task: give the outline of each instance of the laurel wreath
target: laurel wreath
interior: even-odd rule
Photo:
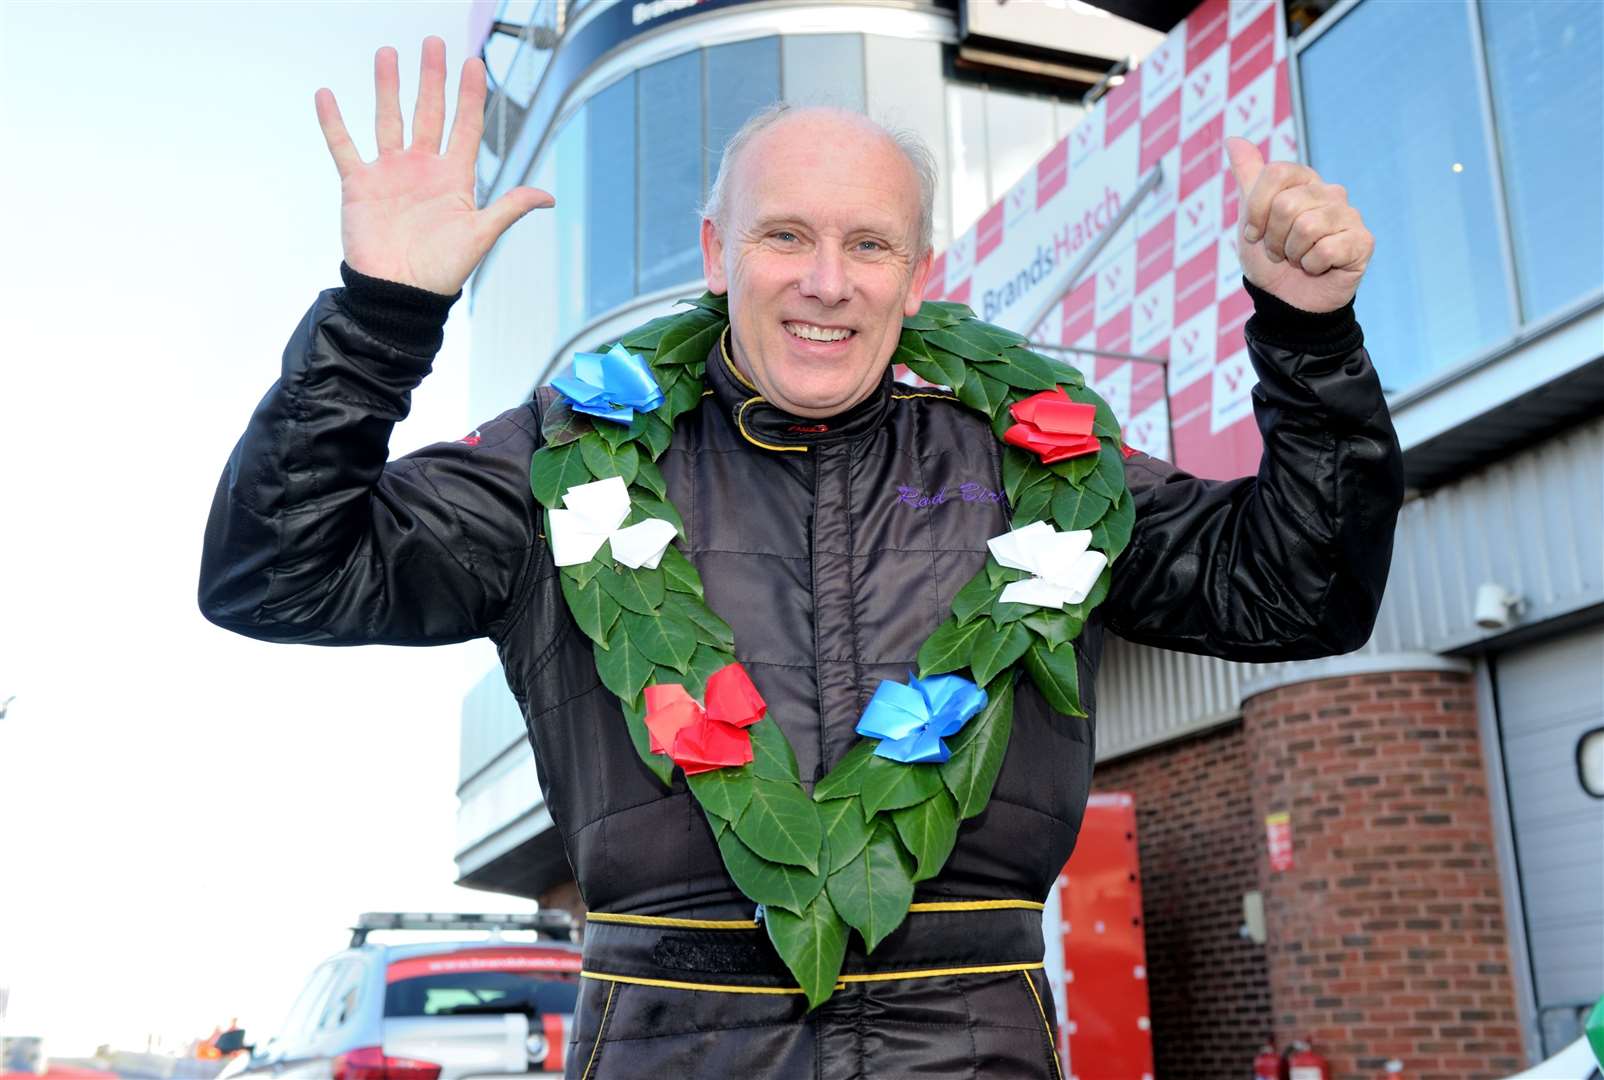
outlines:
[[[952,754],[945,763],[899,763],[874,754],[875,740],[862,739],[806,794],[792,748],[772,715],[750,726],[754,761],[690,776],[687,785],[706,814],[727,870],[741,892],[760,906],[768,936],[814,1008],[836,989],[851,927],[870,952],[906,918],[916,883],[936,876],[954,848],[959,823],[985,809],[1002,763],[1011,731],[1014,673],[1021,664],[1053,709],[1082,717],[1074,640],[1108,589],[1112,567],[1131,536],[1135,508],[1125,483],[1118,420],[1074,368],[1030,351],[1021,335],[978,321],[964,304],[929,302],[905,321],[894,360],[929,382],[949,387],[963,404],[988,416],[998,438],[1012,422],[1008,406],[1033,393],[1062,386],[1072,400],[1095,406],[1100,451],[1046,466],[1034,455],[1005,444],[1002,472],[1014,528],[1044,519],[1065,530],[1089,528],[1110,564],[1083,603],[1056,610],[999,602],[1005,584],[1029,576],[992,559],[955,595],[951,614],[916,654],[920,677],[965,670],[988,692],[988,705],[947,742]],[[732,628],[705,604],[701,576],[674,544],[654,570],[615,565],[606,544],[590,563],[561,568],[561,590],[577,625],[593,642],[598,676],[619,699],[640,760],[666,785],[672,784],[674,762],[649,750],[643,688],[677,682],[698,699],[709,676],[735,659]],[[685,532],[656,461],[671,442],[675,420],[701,402],[706,360],[729,324],[725,297],[704,294],[686,311],[658,318],[622,336],[619,343],[648,361],[664,393],[664,404],[627,425],[594,421],[557,399],[543,416],[544,445],[531,459],[531,488],[537,501],[550,511],[570,487],[617,475],[630,487],[632,511],[626,525],[657,516]]]

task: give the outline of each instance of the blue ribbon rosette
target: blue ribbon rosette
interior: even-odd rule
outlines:
[[[888,680],[882,681],[867,705],[855,729],[861,735],[882,740],[875,749],[874,754],[904,763],[940,763],[948,760],[950,752],[943,739],[957,733],[969,719],[987,705],[986,691],[970,680],[954,675],[940,675],[924,679],[911,678],[909,685]]]
[[[573,411],[624,424],[632,423],[636,411],[650,411],[663,404],[664,396],[647,363],[638,355],[632,354],[620,344],[615,344],[605,353],[575,353],[572,375],[556,376],[550,384],[567,398]]]

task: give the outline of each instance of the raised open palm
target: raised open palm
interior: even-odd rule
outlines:
[[[475,163],[482,135],[486,80],[483,62],[473,57],[463,64],[454,123],[445,152],[439,150],[444,119],[445,47],[442,38],[425,38],[411,146],[404,145],[396,50],[382,47],[375,56],[377,158],[364,163],[350,138],[332,92],[324,87],[315,94],[317,116],[342,184],[341,231],[345,262],[361,273],[447,295],[455,294],[505,230],[531,209],[554,206],[552,195],[532,187],[515,187],[483,210],[475,206]]]

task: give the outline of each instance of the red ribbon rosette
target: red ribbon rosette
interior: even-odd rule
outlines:
[[[1100,439],[1092,432],[1096,411],[1094,405],[1072,402],[1063,387],[1033,395],[1012,405],[1009,411],[1017,422],[1004,431],[1003,442],[1037,454],[1045,464],[1096,452],[1101,448]]]
[[[752,762],[751,735],[745,730],[766,714],[766,704],[740,663],[731,663],[711,675],[705,689],[705,709],[679,684],[664,684],[645,687],[646,715],[644,721],[649,731],[651,752],[667,755],[689,775]]]

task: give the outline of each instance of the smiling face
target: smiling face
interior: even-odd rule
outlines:
[[[728,293],[735,364],[770,403],[798,417],[821,418],[839,414],[866,398],[878,384],[900,339],[902,317],[918,312],[931,255],[919,246],[920,193],[917,173],[889,136],[858,116],[821,110],[807,110],[787,115],[755,134],[734,163],[724,221],[703,220],[704,270],[712,293]]]

